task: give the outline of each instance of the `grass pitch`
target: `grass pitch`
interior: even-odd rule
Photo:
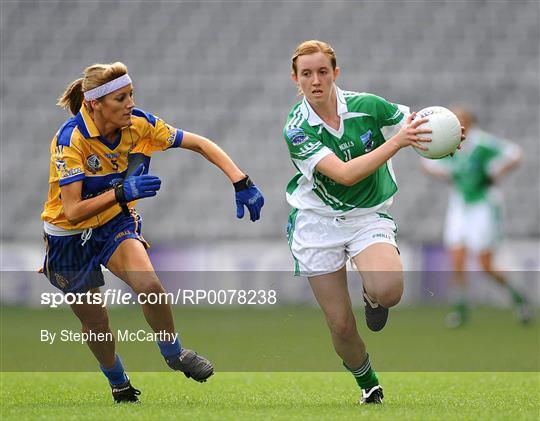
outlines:
[[[443,321],[447,308],[413,307],[391,310],[388,324],[382,332],[373,333],[366,328],[362,308],[356,309],[358,327],[370,353],[372,363],[376,370],[394,372],[538,372],[540,368],[540,323],[524,326],[517,323],[510,310],[484,308],[473,311],[470,323],[462,329],[449,330],[444,327]],[[200,308],[178,307],[174,309],[175,319],[184,346],[195,350],[211,360],[219,372],[341,372],[343,368],[332,347],[330,336],[321,309],[311,306],[277,306],[269,308]],[[13,372],[57,371],[72,372],[91,372],[96,370],[96,362],[85,344],[56,341],[53,345],[40,341],[40,330],[45,329],[56,332],[66,328],[78,333],[81,325],[69,309],[5,307],[1,309],[1,324],[0,359],[2,371]],[[130,371],[158,372],[167,370],[154,342],[117,342],[117,351],[123,358],[126,369]],[[150,330],[137,306],[111,308],[110,319],[112,329]]]
[[[538,323],[527,326],[518,325],[508,310],[478,309],[474,311],[469,326],[456,330],[445,329],[442,322],[446,309],[422,307],[396,309],[391,312],[389,324],[381,333],[368,332],[363,319],[362,309],[357,309],[358,327],[368,346],[372,362],[380,377],[385,393],[385,402],[382,407],[358,406],[359,390],[352,376],[345,372],[333,350],[321,310],[315,307],[284,307],[256,310],[237,308],[175,308],[175,319],[185,346],[196,350],[214,361],[217,372],[206,384],[199,384],[167,369],[154,343],[118,343],[117,347],[135,387],[142,391],[141,405],[113,405],[109,387],[86,346],[78,343],[56,343],[52,345],[40,342],[40,330],[79,329],[79,323],[69,309],[1,307],[0,361],[2,366],[0,416],[1,420],[52,419],[80,420],[84,419],[145,420],[187,419],[192,420],[342,419],[397,420],[537,420],[540,412],[540,332]],[[110,314],[112,329],[148,329],[138,307],[111,308]]]
[[[199,384],[185,378],[180,373],[130,373],[134,385],[142,390],[141,405],[125,404],[119,405],[113,404],[108,385],[102,375],[95,373],[2,373],[2,420],[47,419],[84,420],[88,419],[143,420],[189,419],[194,420],[265,420],[271,419],[292,420],[314,419],[425,420],[537,420],[539,412],[539,395],[540,379],[538,373],[380,373],[386,396],[383,406],[362,406],[357,403],[359,393],[352,377],[346,373],[218,373],[205,384]]]

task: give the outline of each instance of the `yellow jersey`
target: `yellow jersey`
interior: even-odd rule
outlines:
[[[113,188],[116,184],[124,179],[128,164],[128,153],[142,153],[149,157],[155,151],[163,150],[180,146],[184,132],[171,126],[155,116],[136,108],[132,112],[132,125],[122,128],[115,143],[110,143],[101,136],[92,119],[83,104],[79,113],[64,123],[53,138],[50,149],[51,154],[48,197],[41,215],[42,220],[64,229],[79,229],[94,228],[105,224],[121,212],[121,207],[117,204],[93,217],[72,226],[65,216],[60,195],[60,187],[75,182],[82,181],[82,199],[89,199]],[[127,206],[134,207],[134,201]]]

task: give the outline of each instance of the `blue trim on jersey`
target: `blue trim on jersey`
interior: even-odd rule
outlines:
[[[171,148],[175,148],[180,147],[180,146],[182,142],[184,133],[183,130],[179,129],[177,129],[177,130],[174,142],[173,143],[171,146]]]
[[[83,199],[95,196],[114,187],[115,184],[120,182],[124,179],[127,172],[127,168],[126,170],[120,173],[113,173],[105,175],[86,176],[86,177],[83,183],[82,191],[82,195]]]
[[[122,131],[121,130],[117,136],[117,137],[113,143],[111,143],[106,139],[100,135],[99,137],[98,135],[98,140],[110,150],[112,151],[113,150],[120,144],[122,135]]]
[[[132,115],[145,118],[154,128],[156,125],[157,118],[153,115],[142,110],[137,108],[133,108]]]
[[[73,131],[77,125],[75,119],[76,118],[70,118],[62,125],[58,132],[57,137],[57,146],[70,146],[71,139]]]
[[[59,180],[59,185],[60,187],[66,185],[85,179],[85,177],[86,177],[84,173],[80,173],[69,177],[64,178]]]
[[[91,137],[87,129],[81,112],[79,112],[74,118],[78,128],[81,133],[85,138],[89,138]]]

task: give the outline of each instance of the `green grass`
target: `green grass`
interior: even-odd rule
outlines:
[[[79,329],[79,323],[68,309],[2,307],[0,356],[1,368],[1,419],[116,419],[264,420],[271,419],[470,420],[540,419],[540,333],[538,323],[527,326],[518,325],[509,311],[483,308],[474,311],[469,325],[462,329],[446,330],[442,322],[446,309],[429,307],[401,308],[391,312],[389,324],[382,332],[372,333],[366,329],[361,309],[357,309],[359,329],[384,387],[386,398],[383,407],[358,406],[359,391],[351,375],[345,372],[333,350],[321,310],[315,307],[282,307],[267,308],[223,308],[175,307],[175,319],[185,345],[209,357],[215,364],[218,373],[205,384],[199,384],[167,370],[155,344],[143,342],[121,342],[117,346],[135,386],[143,391],[142,405],[113,405],[106,379],[97,370],[97,365],[85,344],[71,343],[44,344],[39,341],[40,330]],[[112,329],[148,329],[138,307],[129,306],[110,310]]]
[[[510,311],[484,308],[473,311],[470,324],[461,329],[449,330],[442,326],[446,308],[416,307],[391,310],[388,326],[379,333],[368,332],[363,319],[363,309],[357,309],[358,327],[367,345],[374,365],[378,370],[398,372],[517,371],[523,372],[540,371],[540,331],[538,323],[528,326],[518,325]],[[341,364],[334,352],[321,310],[315,307],[276,307],[267,308],[223,308],[175,307],[175,319],[184,345],[210,358],[220,372],[280,372],[289,371],[312,372],[342,372]],[[75,343],[56,343],[52,345],[40,342],[40,329],[46,329],[58,332],[63,328],[79,332],[79,322],[69,309],[2,307],[0,356],[2,371],[96,371],[96,364],[85,344]],[[153,342],[120,342],[116,348],[130,371],[160,372],[166,369]],[[110,310],[111,325],[113,329],[148,329],[139,308],[134,305]]]
[[[112,403],[109,389],[103,376],[97,373],[2,373],[1,416],[3,420],[48,419],[82,420],[87,419],[116,419],[165,420],[169,419],[210,420],[326,419],[413,420],[538,420],[540,379],[538,373],[382,373],[381,377],[385,390],[385,403],[381,406],[361,406],[357,404],[359,394],[353,379],[346,373],[218,373],[205,384],[198,384],[177,373],[131,373],[133,384],[142,390],[141,405],[116,405]]]

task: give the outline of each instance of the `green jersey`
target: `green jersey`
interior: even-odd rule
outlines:
[[[344,91],[336,86],[337,102],[337,112],[340,117],[340,128],[336,130],[326,124],[314,111],[305,98],[294,106],[288,116],[283,132],[292,161],[298,172],[289,183],[287,187],[287,201],[293,207],[299,209],[310,209],[320,214],[329,216],[346,215],[361,215],[376,211],[383,211],[388,208],[397,189],[396,181],[390,159],[370,175],[352,186],[345,186],[316,171],[315,167],[320,160],[332,153],[344,162],[371,152],[397,133],[406,120],[405,115],[409,113],[409,109],[389,102],[373,94]]]
[[[430,161],[427,165],[435,166],[450,176],[453,180],[455,189],[466,203],[472,203],[488,199],[492,189],[492,178],[497,172],[520,152],[520,148],[516,145],[473,127],[469,132],[466,139],[462,144],[462,149],[456,152],[453,157],[448,156],[438,161]]]

